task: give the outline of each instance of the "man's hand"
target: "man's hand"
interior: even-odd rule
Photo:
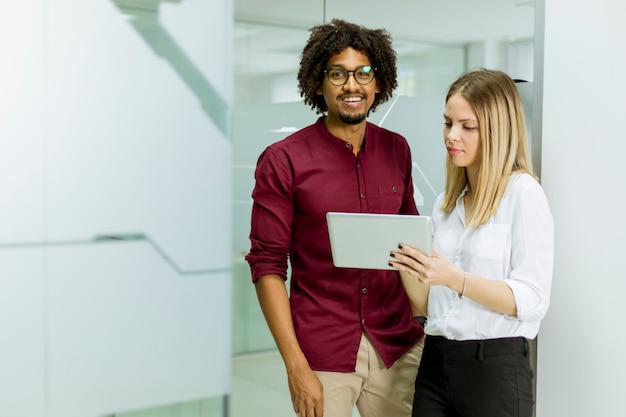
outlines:
[[[289,387],[294,410],[300,417],[323,417],[324,406],[323,391],[323,386],[312,370],[307,366],[300,366],[287,370],[288,380]]]

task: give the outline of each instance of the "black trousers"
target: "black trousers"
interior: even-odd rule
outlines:
[[[530,364],[530,353],[528,340],[524,338],[510,338],[463,341],[452,341],[440,336],[426,336],[424,349],[416,381],[412,417],[531,417],[533,410],[533,374]]]

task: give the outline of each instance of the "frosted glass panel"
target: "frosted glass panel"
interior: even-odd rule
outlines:
[[[231,228],[231,158],[230,115],[232,108],[232,2],[228,0],[30,0],[0,3],[0,49],[7,64],[0,68],[0,198],[0,388],[11,395],[0,398],[0,416],[96,417],[128,410],[153,409],[194,399],[225,398],[230,390]]]

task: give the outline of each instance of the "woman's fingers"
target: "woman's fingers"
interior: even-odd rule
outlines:
[[[409,256],[419,262],[422,263],[428,256],[423,253],[419,250],[409,245],[401,243],[398,247],[401,253],[406,254],[404,255]]]
[[[393,251],[389,254],[393,259],[389,264],[393,263],[395,265],[390,265],[398,268],[402,268],[401,270],[409,272],[415,275],[423,271],[423,265],[413,257],[408,255],[405,253],[397,251]]]

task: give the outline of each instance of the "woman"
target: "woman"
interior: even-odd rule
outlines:
[[[523,110],[515,82],[503,72],[481,69],[463,75],[452,84],[447,95],[444,117],[444,142],[448,153],[445,191],[436,200],[433,213],[433,256],[429,257],[405,244],[391,254],[391,264],[405,276],[409,274],[429,287],[425,347],[415,386],[413,416],[426,417],[442,416],[477,417],[531,417],[533,409],[533,392],[528,340],[536,337],[542,319],[548,309],[553,266],[553,221],[544,192],[533,175],[528,153]]]

